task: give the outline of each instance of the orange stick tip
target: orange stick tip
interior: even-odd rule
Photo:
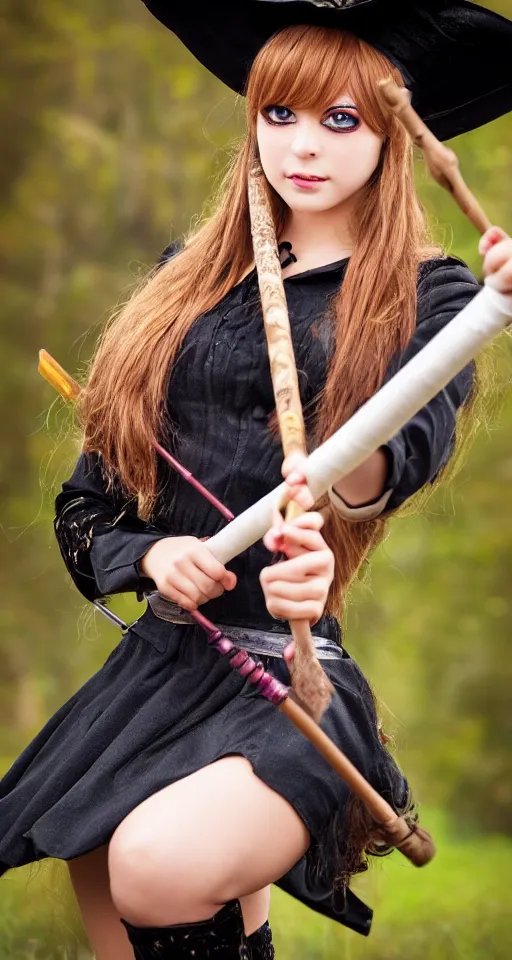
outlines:
[[[81,387],[45,349],[39,350],[39,357],[38,372],[67,400],[75,400],[79,395],[81,391]]]

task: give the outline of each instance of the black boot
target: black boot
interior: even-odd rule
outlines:
[[[239,900],[233,900],[228,903],[210,919],[194,923],[157,927],[137,927],[121,919],[134,950],[135,960],[179,960],[192,957],[196,960],[207,960],[211,958],[226,960],[252,960],[247,939],[245,935],[242,914]]]
[[[272,933],[268,920],[261,927],[248,937],[249,951],[249,956],[250,960],[274,960],[275,954],[272,939]]]

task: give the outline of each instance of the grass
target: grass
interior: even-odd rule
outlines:
[[[271,914],[277,960],[453,960],[508,960],[512,955],[512,934],[510,884],[512,840],[500,837],[463,839],[454,837],[443,815],[423,812],[422,821],[437,839],[438,855],[429,867],[417,870],[398,854],[373,862],[371,870],[354,883],[354,890],[375,909],[374,927],[369,938],[363,938],[304,908],[278,890],[274,890]],[[92,960],[82,928],[65,867],[58,861],[46,861],[39,865],[12,871],[0,880],[0,960]]]
[[[512,955],[511,903],[509,885],[512,844],[511,839],[498,837],[458,840],[451,836],[444,816],[423,813],[422,822],[434,835],[438,848],[436,860],[419,871],[397,853],[385,859],[373,861],[369,872],[355,881],[352,887],[375,911],[372,931],[369,938],[364,938],[295,905],[277,890],[274,897],[271,917],[278,960],[360,960],[503,960],[509,960]]]

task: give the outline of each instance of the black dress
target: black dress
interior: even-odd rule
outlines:
[[[332,833],[333,823],[342,824],[349,791],[344,784],[291,723],[210,649],[197,626],[172,624],[157,618],[148,605],[100,669],[52,717],[6,773],[0,788],[0,872],[50,856],[69,860],[106,843],[120,822],[134,807],[156,791],[227,754],[241,754],[250,761],[257,775],[288,799],[304,821],[313,839],[309,853],[280,881],[280,885],[313,908],[365,934],[369,931],[372,912],[349,891],[346,897],[333,893],[332,876],[314,870],[315,855]],[[253,271],[189,330],[169,383],[169,413],[178,430],[173,452],[237,515],[280,482],[281,448],[266,426],[274,405],[256,276]],[[99,455],[80,455],[75,470],[56,499],[56,533],[65,563],[77,587],[89,600],[132,590],[141,598],[155,584],[139,575],[136,564],[153,542],[168,535],[212,536],[225,524],[219,513],[161,461],[163,492],[154,524],[144,523],[116,488],[107,495]],[[321,722],[325,730],[396,809],[404,805],[408,785],[378,736],[374,704],[367,681],[341,644],[339,624],[326,616],[313,629],[336,653],[322,664],[337,691]],[[471,390],[472,368],[464,370],[388,444],[390,498],[386,510],[393,510],[438,473],[453,448],[456,411]],[[328,302],[343,280],[346,260],[285,279],[303,405],[309,409],[325,380],[330,348]],[[397,358],[389,373],[416,352],[476,294],[479,285],[464,264],[453,258],[431,260],[419,269],[418,330],[402,358]],[[201,608],[214,622],[283,635],[289,627],[268,614],[258,576],[271,557],[260,541],[228,565],[238,576],[237,588]],[[262,656],[262,663],[285,682],[290,680],[281,657]]]

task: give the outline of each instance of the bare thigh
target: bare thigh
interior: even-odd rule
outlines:
[[[290,869],[309,847],[310,839],[305,824],[285,798],[270,788],[255,775],[249,762],[240,756],[228,756],[155,793],[134,809],[116,829],[109,844],[109,870],[112,899],[121,916],[135,925],[164,925],[199,921],[210,917],[225,903],[232,899],[246,897],[264,889]]]
[[[133,960],[133,950],[130,944],[124,927],[120,921],[120,915],[112,900],[108,867],[108,844],[67,862],[71,880],[86,932],[95,955],[96,960]],[[241,903],[245,929],[248,935],[258,928],[267,920],[270,902],[270,886],[241,899]]]

